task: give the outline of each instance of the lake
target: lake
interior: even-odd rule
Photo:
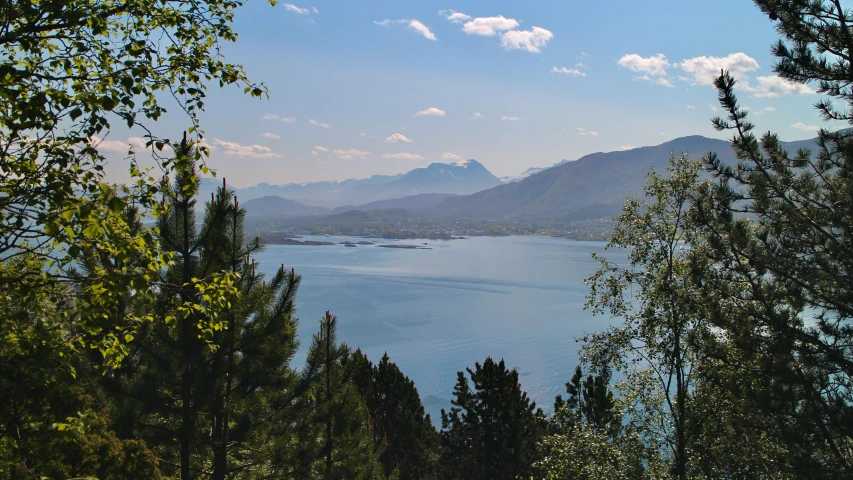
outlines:
[[[256,257],[260,271],[270,275],[282,264],[304,276],[297,300],[301,349],[294,366],[302,365],[313,334],[326,309],[339,318],[338,340],[363,351],[376,364],[385,352],[415,382],[425,406],[435,423],[440,423],[439,409],[448,408],[457,372],[489,356],[506,361],[508,367],[519,369],[521,385],[538,405],[550,411],[555,396],[565,392],[564,384],[569,380],[578,361],[576,336],[606,328],[610,323],[608,316],[594,316],[583,308],[588,290],[583,280],[593,274],[599,264],[590,258],[590,253],[605,254],[604,242],[584,242],[545,237],[473,237],[463,240],[380,240],[384,244],[422,245],[431,249],[398,249],[369,246],[302,246],[271,245]],[[350,237],[305,237],[300,240],[319,240],[335,242],[364,240]],[[626,258],[623,251],[606,251],[608,257],[620,263]]]

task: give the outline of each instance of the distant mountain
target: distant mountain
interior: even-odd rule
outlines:
[[[661,173],[667,167],[670,154],[688,153],[697,160],[709,152],[715,152],[723,162],[733,164],[737,162],[728,141],[703,137],[697,135],[678,138],[660,145],[606,153],[599,152],[534,173],[519,181],[505,184],[467,196],[446,199],[425,212],[438,217],[480,220],[555,220],[570,221],[617,216],[621,211],[621,207],[628,194],[641,195],[646,175],[652,168]],[[817,152],[815,139],[782,143],[791,155],[802,147]]]
[[[569,160],[563,160],[549,167],[531,167],[526,170],[520,174],[512,176],[508,176],[500,177],[500,180],[505,183],[510,183],[520,181],[532,175],[539,173],[548,169],[556,167],[564,164],[569,162]]]
[[[424,193],[447,193],[465,195],[484,190],[501,184],[501,181],[476,160],[470,159],[447,164],[439,163],[432,163],[428,167],[415,169],[407,173],[401,178],[385,184],[374,186],[360,186],[352,193],[366,199],[364,203],[372,201],[397,198]]]
[[[306,205],[332,208],[343,205],[361,205],[380,200],[386,200],[421,194],[434,193],[467,195],[499,185],[503,183],[476,160],[465,160],[448,164],[434,163],[425,168],[414,169],[405,174],[387,176],[378,174],[366,179],[331,182],[317,182],[301,184],[271,185],[265,182],[251,187],[234,189],[238,197],[242,202],[266,196],[275,196],[289,199]],[[221,185],[221,180],[203,178],[200,195],[206,198]]]
[[[457,194],[437,193],[426,193],[394,199],[384,200],[380,200],[357,206],[348,205],[335,208],[332,212],[334,214],[355,210],[362,211],[368,211],[388,209],[403,208],[411,211],[420,212],[435,206],[445,199],[458,196]]]
[[[322,215],[330,213],[329,208],[308,206],[301,203],[276,196],[266,196],[241,203],[241,205],[246,211],[248,216],[264,217],[295,216]]]
[[[376,175],[363,179],[350,179],[342,181],[327,181],[303,183],[294,183],[279,185],[272,185],[268,183],[260,183],[250,187],[233,189],[241,201],[246,201],[267,196],[276,196],[293,200],[308,205],[314,206],[333,207],[352,202],[350,196],[353,191],[363,186],[373,186],[391,182],[402,178],[403,174],[395,175]],[[209,197],[209,193],[222,185],[222,180],[203,177],[199,194],[205,198]]]
[[[661,173],[667,165],[670,153],[688,152],[696,159],[709,152],[716,152],[723,161],[735,162],[729,142],[700,136],[689,136],[676,139],[657,146],[643,147],[630,150],[591,154],[570,162],[534,174],[517,182],[509,183],[467,196],[447,199],[427,212],[442,217],[484,220],[580,220],[618,215],[627,194],[641,194],[646,175],[652,167]]]

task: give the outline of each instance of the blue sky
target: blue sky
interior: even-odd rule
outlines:
[[[226,60],[243,65],[252,79],[268,85],[270,100],[250,99],[237,89],[211,90],[203,120],[207,140],[213,147],[208,165],[237,185],[335,180],[404,172],[434,162],[449,162],[456,158],[476,158],[498,176],[517,174],[531,166],[547,166],[564,159],[574,160],[588,153],[659,144],[676,137],[695,134],[720,137],[710,126],[717,95],[709,81],[721,66],[731,69],[741,81],[740,97],[760,131],[774,130],[786,141],[811,137],[822,122],[812,107],[818,98],[809,87],[787,85],[773,74],[770,46],[778,37],[771,23],[747,0],[707,0],[638,2],[634,0],[595,2],[571,0],[418,2],[296,0],[274,6],[255,0],[238,10],[235,27],[240,35],[238,43],[225,45]],[[156,127],[161,135],[183,126],[180,118],[172,117]],[[116,131],[108,138],[126,147],[125,137],[135,133]],[[114,161],[110,170],[114,176],[123,163]]]

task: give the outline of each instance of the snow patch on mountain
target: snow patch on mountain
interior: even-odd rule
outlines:
[[[500,177],[500,180],[505,183],[511,183],[520,181],[528,177],[549,169],[562,165],[569,162],[568,160],[563,160],[548,167],[531,167],[519,174],[511,176]]]
[[[467,168],[472,161],[472,160],[468,159],[470,160],[461,160],[455,161],[449,164],[449,165],[458,167]]]

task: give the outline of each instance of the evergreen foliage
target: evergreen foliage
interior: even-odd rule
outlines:
[[[476,362],[474,370],[466,369],[471,381],[463,372],[459,372],[451,402],[453,406],[449,412],[442,411],[441,452],[442,478],[496,480],[531,476],[533,472],[533,465],[537,458],[537,443],[545,434],[546,421],[543,413],[520,387],[517,370],[508,370],[503,360],[496,362],[489,357],[481,364]]]
[[[293,303],[301,278],[292,270],[280,269],[267,285],[251,256],[264,247],[258,242],[246,244],[243,234],[244,212],[224,185],[207,204],[201,227],[197,232],[195,212],[197,178],[193,165],[177,174],[173,188],[167,189],[167,213],[160,217],[160,233],[164,251],[174,252],[177,262],[165,272],[155,308],[160,320],[143,328],[130,360],[104,383],[119,396],[116,424],[123,436],[144,438],[163,460],[165,472],[177,465],[183,478],[209,477],[222,480],[247,471],[273,472],[285,468],[287,445],[293,443],[294,429],[281,430],[281,425],[293,423],[299,397],[307,388],[306,383],[288,365],[298,347]],[[236,292],[218,316],[211,318],[195,309],[184,307],[210,302],[208,293],[194,288],[195,279],[205,279],[222,272],[233,275]],[[185,143],[179,149],[193,148]]]
[[[436,473],[438,458],[438,433],[432,423],[429,414],[425,414],[421,400],[413,381],[404,375],[385,353],[379,363],[375,367],[359,349],[346,361],[354,364],[354,379],[361,396],[365,401],[371,417],[375,445],[383,449],[380,457],[386,478],[396,474],[400,480],[415,480],[433,478]]]
[[[337,318],[327,311],[320,323],[320,330],[314,337],[308,353],[305,376],[315,378],[310,393],[311,404],[310,421],[315,428],[301,441],[306,444],[310,442],[316,443],[316,450],[313,456],[318,459],[311,466],[310,477],[331,480],[382,478],[382,466],[378,460],[382,449],[375,446],[371,417],[354,381],[356,363],[346,361],[351,354],[348,345],[337,342]]]
[[[726,117],[713,120],[719,130],[733,132],[732,145],[739,160],[738,165],[726,165],[711,153],[705,163],[717,181],[704,185],[697,195],[696,220],[710,247],[708,254],[715,267],[709,270],[703,286],[713,313],[713,324],[721,333],[705,353],[718,361],[720,376],[716,382],[747,402],[746,408],[775,425],[776,438],[790,455],[781,465],[794,476],[836,478],[853,476],[853,403],[851,378],[853,362],[851,320],[853,316],[849,279],[853,264],[850,232],[853,228],[853,139],[849,130],[820,130],[815,151],[786,152],[774,133],[758,136],[734,92],[736,81],[725,71],[715,82]],[[782,38],[771,50],[778,60],[774,71],[789,82],[818,84],[817,92],[829,96],[815,106],[825,119],[852,122],[853,42],[849,32],[853,15],[840,1],[756,0],[756,5],[774,22]]]
[[[584,423],[597,432],[602,433],[618,432],[621,427],[621,418],[614,400],[613,393],[609,387],[610,375],[609,369],[605,368],[600,375],[589,375],[584,378],[581,367],[577,366],[571,380],[565,384],[568,397],[564,400],[561,395],[556,397],[554,405],[554,412],[559,412],[564,409],[568,411],[573,423]]]

